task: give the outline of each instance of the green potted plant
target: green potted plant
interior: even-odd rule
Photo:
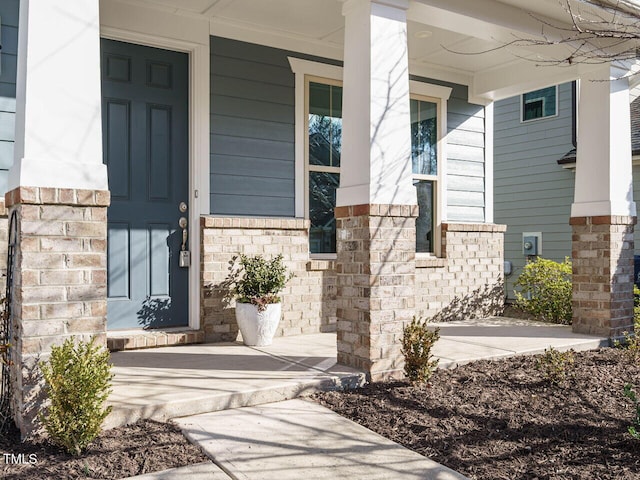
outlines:
[[[293,277],[293,273],[288,273],[283,261],[283,256],[279,255],[269,260],[260,255],[252,256],[243,255],[232,257],[230,263],[228,281],[231,295],[236,298],[236,318],[245,345],[260,346],[270,345],[281,317],[281,299],[279,295],[289,280]]]

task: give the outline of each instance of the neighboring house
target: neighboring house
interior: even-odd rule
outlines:
[[[453,2],[420,0],[67,0],[63,2],[3,0],[0,4],[2,39],[0,90],[0,186],[5,194],[11,252],[8,263],[11,322],[1,333],[11,339],[12,410],[24,434],[32,430],[41,387],[31,369],[68,336],[96,337],[113,349],[237,339],[237,325],[220,288],[233,254],[282,254],[295,277],[284,292],[280,336],[336,330],[338,362],[366,371],[372,380],[402,375],[401,329],[414,315],[445,319],[493,314],[503,298],[503,232],[493,219],[493,100],[577,78],[610,78],[628,68],[609,65],[540,68],[523,58],[544,55],[522,47],[496,48],[502,43],[540,30],[536,14],[566,23],[565,11],[549,0],[522,9],[520,0]],[[633,222],[635,204],[612,183],[575,198],[573,216],[575,247],[586,256],[614,258],[622,266],[613,278],[599,276],[598,285],[612,300],[597,306],[598,322],[577,308],[574,330],[615,336],[632,321],[632,299],[617,295],[617,287],[631,288],[625,274],[629,253],[620,240]],[[591,108],[579,122],[598,146],[579,153],[578,188],[615,169],[622,183],[631,176],[624,171],[625,159],[609,145],[629,143],[629,132],[608,128],[627,109],[614,93],[629,89],[626,80],[589,84],[584,97]],[[592,245],[579,240],[584,232],[603,240]],[[490,52],[482,55],[458,55],[459,50]],[[530,114],[543,107],[531,99]],[[549,51],[564,56],[563,46]]]
[[[505,261],[511,263],[512,273],[505,276],[506,292],[508,300],[514,300],[514,283],[527,261],[528,253],[523,248],[524,238],[540,235],[537,247],[539,255],[559,262],[572,255],[572,229],[569,223],[574,195],[576,157],[576,134],[575,87],[573,83],[565,83],[535,92],[531,92],[495,102],[494,165],[495,222],[507,225],[505,236]],[[640,198],[640,101],[632,90],[630,98],[633,168],[633,180],[634,198]],[[527,108],[535,98],[545,99],[546,110]],[[640,240],[640,229],[635,229],[636,246]]]

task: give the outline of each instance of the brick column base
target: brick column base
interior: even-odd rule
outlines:
[[[403,325],[410,322],[415,312],[415,223],[418,212],[418,206],[402,205],[359,205],[335,208],[337,224],[337,314],[338,324],[337,349],[338,362],[366,371],[372,381],[403,377],[403,357],[401,353],[401,342]]]
[[[617,338],[621,337],[624,331],[633,332],[633,311],[634,241],[633,234],[636,217],[618,216],[594,216],[592,217],[574,217],[569,221],[573,228],[572,245],[573,269],[573,331],[581,333]]]
[[[37,427],[37,414],[42,406],[42,383],[37,363],[47,359],[53,345],[62,344],[68,337],[75,336],[88,340],[95,335],[106,347],[106,316],[107,282],[106,259],[107,210],[110,200],[109,191],[80,190],[49,188],[21,187],[6,194],[5,200],[10,213],[17,212],[17,243],[12,291],[12,324],[14,340],[12,350],[13,414],[23,436],[29,436]]]

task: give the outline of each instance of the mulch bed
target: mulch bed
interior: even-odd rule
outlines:
[[[200,448],[188,442],[178,427],[172,424],[152,421],[141,421],[136,424],[105,431],[92,443],[85,454],[74,457],[42,440],[22,443],[16,430],[0,438],[0,479],[28,480],[93,479],[118,479],[209,461]]]
[[[437,370],[428,386],[416,386],[403,382],[373,384],[355,391],[322,393],[314,396],[320,403],[382,435],[474,479],[544,480],[591,479],[640,479],[640,440],[633,439],[627,431],[634,417],[633,404],[622,395],[625,382],[632,382],[640,386],[640,365],[630,363],[620,349],[602,349],[598,351],[576,353],[574,377],[560,386],[552,386],[535,367],[538,356],[476,362],[450,370]]]

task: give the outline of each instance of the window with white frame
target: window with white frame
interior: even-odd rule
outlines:
[[[307,121],[307,194],[308,216],[311,224],[309,233],[310,243],[310,252],[314,254],[336,253],[336,225],[334,213],[336,202],[336,190],[339,185],[340,163],[342,132],[342,86],[336,81],[308,79],[306,84],[308,104]]]
[[[413,176],[413,183],[417,190],[417,198],[419,209],[419,214],[416,223],[416,252],[423,253],[435,253],[437,221],[438,181],[438,145],[439,133],[438,110],[438,100],[421,97],[415,97],[410,100],[411,134],[411,152]]]
[[[526,93],[522,95],[521,108],[522,113],[521,118],[523,122],[549,117],[557,115],[557,85]]]

